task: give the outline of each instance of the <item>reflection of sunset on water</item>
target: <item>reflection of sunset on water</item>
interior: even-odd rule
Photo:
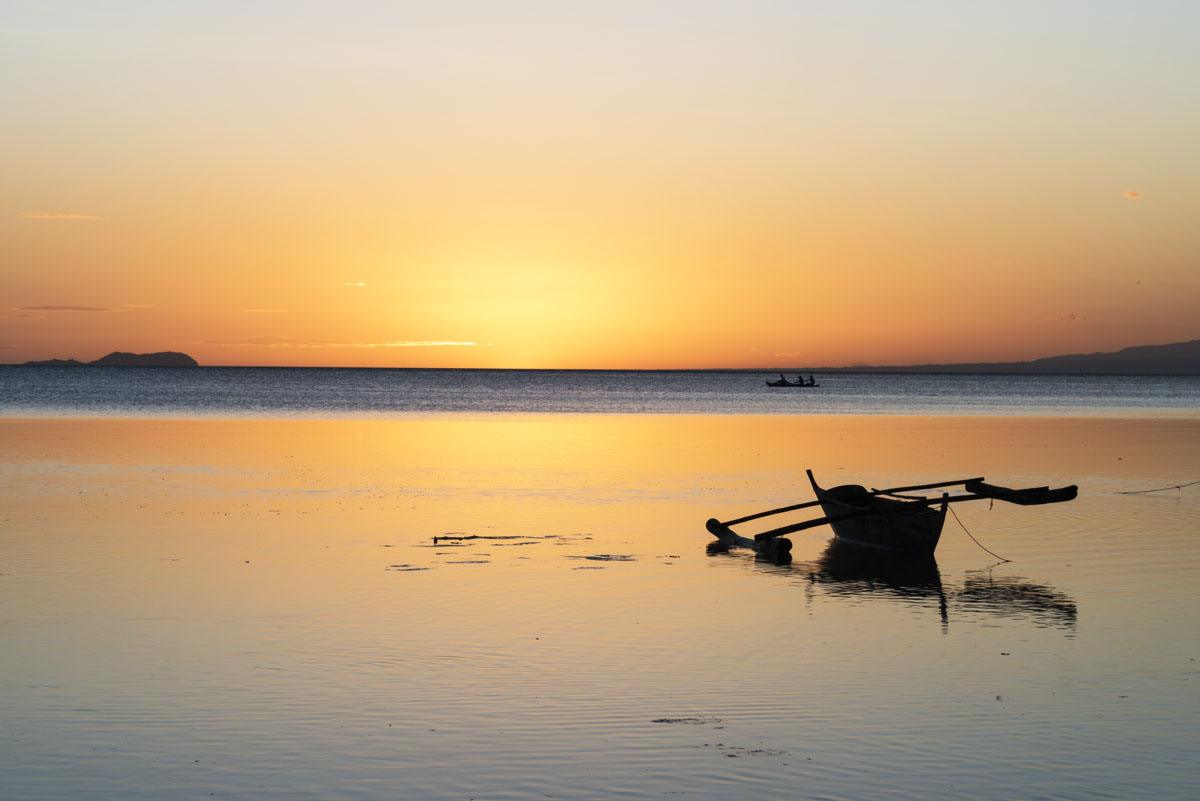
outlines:
[[[997,418],[445,415],[383,420],[0,420],[7,554],[0,596],[8,618],[3,673],[23,689],[4,700],[6,773],[30,788],[16,761],[35,765],[52,737],[59,752],[84,754],[117,737],[150,764],[177,764],[179,788],[216,776],[217,786],[244,787],[237,775],[286,767],[281,794],[350,764],[356,776],[410,783],[429,797],[504,787],[598,797],[630,770],[650,771],[640,787],[662,790],[691,775],[694,797],[724,797],[724,782],[756,778],[765,791],[889,783],[901,798],[931,795],[905,779],[914,749],[981,794],[1011,786],[1007,770],[982,768],[967,755],[985,746],[1006,761],[1045,764],[1031,726],[1089,774],[1072,787],[1119,786],[1166,774],[1192,720],[1176,702],[1186,676],[1144,676],[1145,654],[1170,665],[1187,663],[1193,584],[1200,572],[1192,542],[1197,497],[1120,496],[1113,493],[1200,473],[1200,430],[1193,421]],[[959,512],[976,537],[1014,561],[998,566],[948,520],[935,564],[910,570],[839,554],[825,531],[795,537],[794,564],[782,568],[739,555],[709,557],[703,521],[718,510],[753,510],[803,499],[802,464],[837,479],[895,486],[960,473],[1018,485],[1078,481],[1077,501],[1044,508],[974,505]],[[1108,756],[1134,729],[1146,744],[1140,767],[1115,767]],[[130,764],[119,753],[88,775],[117,783]],[[1088,737],[1066,737],[1086,718]],[[57,715],[58,707],[98,711]]]

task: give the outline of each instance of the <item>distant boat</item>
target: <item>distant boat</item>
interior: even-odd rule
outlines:
[[[838,540],[856,545],[909,554],[932,555],[938,545],[949,503],[987,499],[1004,501],[1021,505],[1037,505],[1070,501],[1076,497],[1078,488],[1073,485],[1055,489],[1045,487],[1014,489],[987,484],[982,477],[882,489],[868,489],[862,485],[850,484],[825,489],[818,484],[809,469],[807,475],[817,499],[722,522],[713,518],[705,526],[723,545],[752,548],[770,558],[787,560],[792,544],[783,536],[823,525],[830,525]],[[781,527],[758,534],[752,539],[736,534],[731,526],[774,515],[820,505],[826,516]],[[939,499],[900,493],[961,486],[968,494],[954,495],[944,492]]]
[[[806,382],[802,379],[797,382],[792,382],[782,377],[777,380],[768,380],[765,382],[768,387],[778,387],[801,388],[818,387],[821,385],[814,380]]]

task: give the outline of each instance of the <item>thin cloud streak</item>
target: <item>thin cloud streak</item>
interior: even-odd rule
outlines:
[[[73,306],[69,305],[42,305],[40,306],[32,306],[16,307],[22,311],[72,312],[112,312],[117,310],[109,307]]]
[[[290,310],[282,308],[245,308],[240,310],[241,312],[246,313],[263,314],[286,313]]]
[[[227,347],[254,347],[312,349],[385,349],[410,348],[471,347],[478,347],[479,343],[472,341],[444,340],[395,340],[379,342],[352,342],[295,340],[277,337],[258,337],[249,340],[239,341],[207,341],[203,344]]]
[[[101,216],[87,214],[64,212],[22,212],[20,216],[24,219],[32,220],[55,221],[97,221],[108,220],[109,218]]]
[[[362,288],[366,286],[366,282],[345,282],[344,286],[349,287],[358,288]]]

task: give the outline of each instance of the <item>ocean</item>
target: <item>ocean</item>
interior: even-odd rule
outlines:
[[[819,414],[1150,416],[1186,415],[1200,411],[1200,377],[1156,376],[876,374],[819,374],[817,388],[768,388],[765,381],[778,375],[748,372],[668,371],[348,369],[334,368],[73,368],[0,367],[0,416],[201,417],[344,417],[449,412],[494,413]]]
[[[1200,378],[818,375],[818,389],[767,389],[767,374],[684,372],[4,368],[0,379],[0,801],[189,801],[212,798],[288,801],[713,799],[875,801],[997,799],[1190,801],[1200,796],[1195,750],[1200,649],[1195,590],[1200,573],[1200,454]],[[976,476],[1011,487],[1079,485],[1077,500],[1045,506],[963,501],[947,519],[934,560],[912,560],[840,547],[827,526],[795,533],[791,564],[772,564],[743,549],[711,553],[705,524],[812,499],[806,467],[825,485],[898,486]],[[738,526],[743,535],[808,518],[811,508]]]

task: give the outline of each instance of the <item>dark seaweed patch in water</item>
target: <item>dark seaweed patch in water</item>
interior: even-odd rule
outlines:
[[[765,757],[773,757],[786,756],[788,752],[780,749],[766,748],[748,748],[720,743],[710,744],[706,743],[700,748],[715,748],[724,751],[724,756],[728,758],[736,758],[745,756],[752,757],[756,756]]]
[[[486,564],[490,563],[489,560],[450,560],[445,563],[448,564]]]
[[[485,535],[454,533],[433,536],[433,542],[458,542],[479,540],[500,541],[525,540],[536,540],[555,539],[560,535]]]
[[[598,565],[593,566],[590,565],[586,566],[578,566],[573,568],[573,570],[605,570],[606,567]]]
[[[477,535],[473,534],[469,535],[458,532],[448,533],[434,536],[433,540],[435,544],[441,541],[460,541],[483,540],[506,540],[527,539],[528,537],[517,535]]]
[[[629,562],[636,561],[636,557],[632,555],[620,554],[596,554],[592,555],[572,555],[565,557],[571,559],[611,562]]]
[[[470,541],[482,540],[495,541],[497,545],[532,545],[548,540],[555,540],[557,544],[561,544],[593,539],[590,535],[567,535],[555,534],[533,535],[490,535],[468,534],[461,532],[449,532],[432,537],[433,545],[464,545]]]
[[[698,725],[704,725],[721,723],[722,719],[711,716],[684,716],[686,717],[663,718],[655,719],[651,722],[656,723],[675,724]]]

